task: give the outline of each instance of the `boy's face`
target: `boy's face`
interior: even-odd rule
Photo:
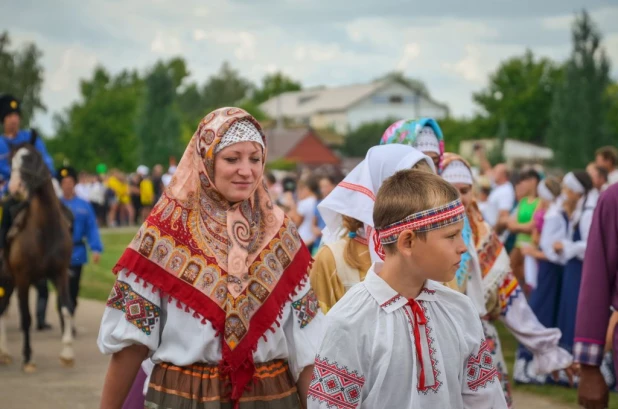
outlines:
[[[461,261],[461,255],[467,251],[467,249],[461,233],[464,225],[463,220],[456,223],[440,229],[433,230],[427,233],[426,240],[415,238],[414,243],[411,249],[411,261],[416,265],[419,270],[424,272],[427,279],[443,282],[447,282],[453,279]]]

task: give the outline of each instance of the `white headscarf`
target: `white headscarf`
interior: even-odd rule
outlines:
[[[416,139],[414,146],[419,150],[423,152],[432,152],[441,155],[440,145],[437,137],[432,127],[430,126],[425,126],[419,133]]]
[[[373,147],[369,149],[364,160],[352,170],[317,207],[326,225],[323,231],[322,242],[328,244],[340,239],[343,232],[342,221],[342,216],[348,216],[364,223],[366,232],[373,229],[373,209],[376,195],[380,187],[385,180],[400,170],[412,168],[418,161],[425,160],[435,173],[435,168],[432,160],[418,150],[410,146],[398,144],[387,144]],[[371,261],[381,261],[374,248],[371,237],[368,237]]]
[[[453,160],[444,168],[441,175],[445,180],[451,184],[460,183],[470,185],[474,184],[473,176],[470,170],[466,164],[460,160]]]

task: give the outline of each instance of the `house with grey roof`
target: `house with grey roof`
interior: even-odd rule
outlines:
[[[386,78],[369,83],[335,87],[322,87],[284,93],[274,97],[263,103],[260,108],[273,119],[286,120],[310,126],[314,129],[330,129],[341,134],[345,134],[365,123],[381,121],[391,118],[396,119],[406,119],[422,117],[431,117],[439,120],[448,116],[449,111],[447,106],[432,99],[424,90],[417,88],[412,84],[392,78]]]

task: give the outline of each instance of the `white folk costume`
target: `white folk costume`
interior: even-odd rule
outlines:
[[[430,158],[411,146],[394,144],[370,147],[364,160],[352,170],[317,207],[326,225],[323,231],[323,243],[327,244],[335,242],[341,238],[343,233],[342,216],[347,216],[360,221],[364,223],[364,236],[368,241],[371,259],[374,262],[382,260],[375,251],[379,246],[373,231],[373,209],[377,193],[384,180],[401,170],[410,169],[423,159],[430,167],[435,170],[433,162]]]
[[[322,315],[307,279],[311,256],[301,241],[295,226],[271,200],[261,180],[248,200],[230,205],[214,186],[214,160],[218,144],[251,141],[266,146],[260,126],[249,114],[238,108],[223,108],[208,114],[202,121],[188,146],[168,188],[119,261],[115,269],[118,274],[103,317],[98,342],[101,351],[110,355],[134,343],[147,346],[155,366],[150,377],[145,406],[155,408],[300,408],[295,384],[302,369],[311,365],[322,336]]]
[[[382,264],[378,261],[369,272],[365,280],[351,289],[328,314],[326,335],[316,358],[313,378],[309,390],[308,409],[353,408],[506,408],[506,403],[480,321],[476,316],[476,310],[469,298],[442,285],[428,280],[418,296],[409,300],[399,294],[379,276]],[[458,200],[441,208],[420,212],[386,228],[378,233],[381,244],[392,243],[403,230],[427,231],[443,227],[463,219],[464,208]]]
[[[473,240],[468,252],[471,256],[467,265],[467,284],[461,291],[467,294],[472,300],[482,321],[485,336],[490,346],[490,351],[496,364],[509,407],[512,407],[512,397],[508,373],[494,321],[500,319],[520,343],[532,352],[534,358],[529,369],[535,373],[547,374],[553,371],[568,367],[572,362],[572,357],[568,352],[558,346],[561,334],[557,328],[546,328],[541,324],[528,304],[525,296],[511,270],[509,258],[503,245],[489,224],[485,222],[479,208],[473,203],[466,210],[471,227]],[[444,171],[442,176],[451,183],[471,184],[473,178],[468,163],[458,155],[446,153],[444,159]]]
[[[369,149],[365,159],[350,172],[320,204],[318,208],[326,225],[323,236],[323,245],[316,257],[311,273],[311,283],[323,312],[327,313],[344,294],[354,285],[363,281],[372,261],[376,261],[375,245],[368,245],[373,238],[373,207],[376,194],[383,181],[398,171],[411,168],[420,161],[425,160],[429,166],[434,168],[431,159],[412,147],[401,146],[379,146]],[[342,216],[350,217],[364,223],[364,228],[359,232],[354,232],[354,238],[341,237],[344,232]],[[345,247],[350,240],[353,252],[366,268],[361,271],[348,265],[343,255]]]

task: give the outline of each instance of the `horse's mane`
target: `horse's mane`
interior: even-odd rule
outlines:
[[[56,238],[62,233],[63,219],[60,204],[55,192],[52,182],[52,175],[44,161],[42,155],[30,144],[26,143],[12,147],[11,161],[20,158],[19,168],[20,174],[29,196],[28,200],[38,199],[41,203],[40,210],[44,215],[46,222],[44,226],[40,226],[42,235],[47,239]],[[25,153],[22,149],[26,149]]]

